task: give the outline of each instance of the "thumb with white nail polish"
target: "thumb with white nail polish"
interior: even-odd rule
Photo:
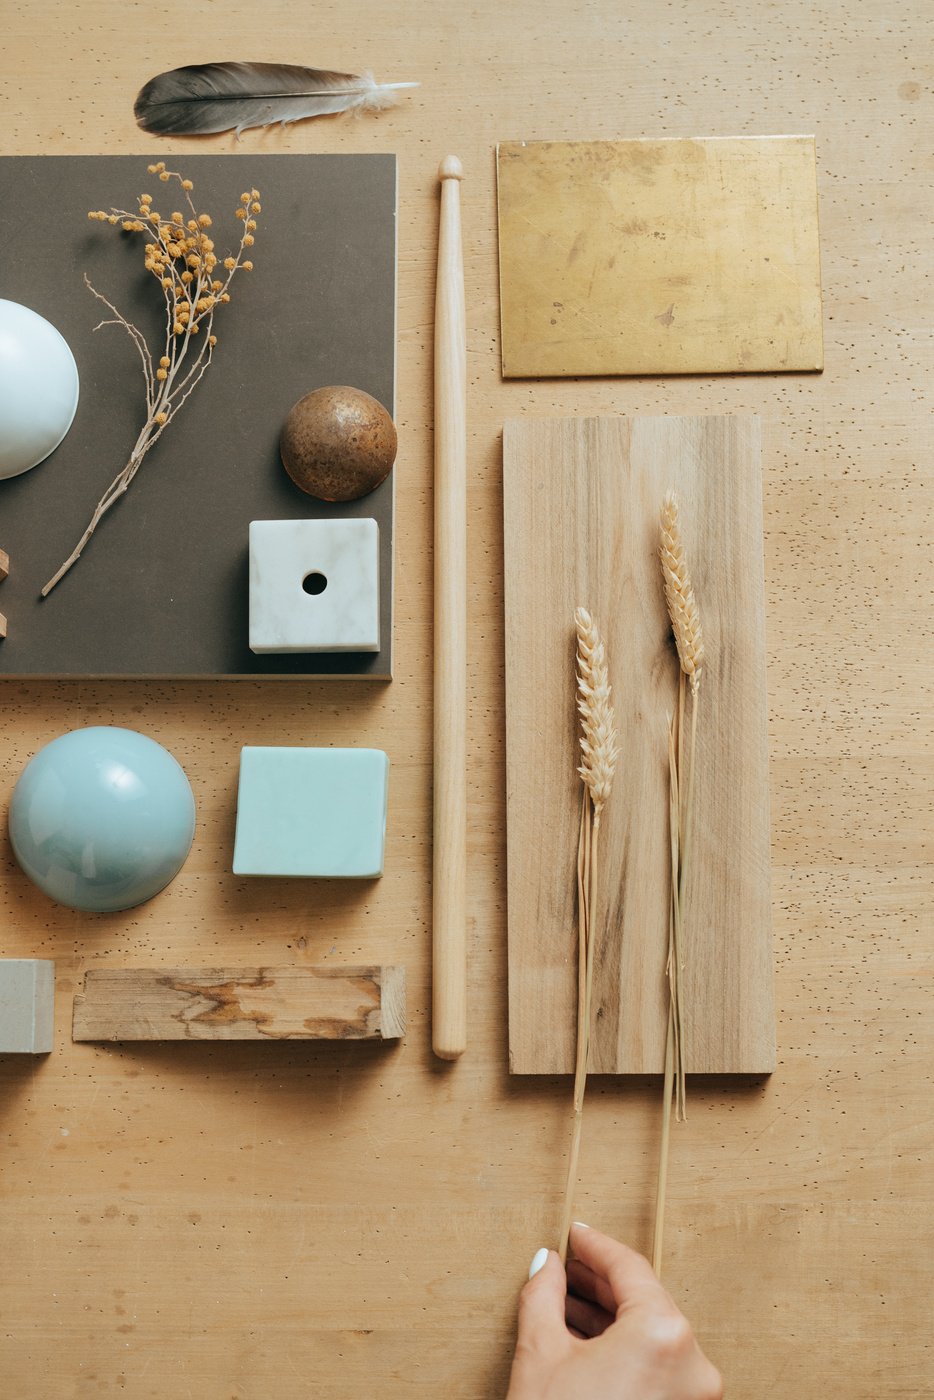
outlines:
[[[549,1250],[543,1247],[538,1250],[533,1257],[529,1268],[528,1279],[531,1280],[540,1270],[544,1265],[548,1258]]]
[[[565,1310],[567,1291],[566,1273],[556,1252],[542,1247],[533,1256],[529,1269],[529,1280],[522,1289],[519,1300],[517,1349],[513,1365],[509,1395],[512,1400],[532,1400],[543,1395],[546,1381],[570,1351],[572,1339],[565,1324]]]

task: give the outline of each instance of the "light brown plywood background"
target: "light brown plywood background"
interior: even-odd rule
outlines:
[[[761,1073],[775,1064],[760,446],[760,424],[755,416],[509,419],[504,430],[507,841],[510,1067],[517,1073],[573,1073],[577,1029],[576,876],[580,818],[579,729],[575,722],[574,611],[580,604],[591,610],[605,642],[620,751],[612,793],[602,820],[603,917],[593,931],[596,942],[590,1068],[597,1073],[661,1073],[665,1063],[670,876],[667,720],[677,705],[678,670],[657,555],[660,506],[669,488],[679,497],[685,553],[699,602],[706,649],[694,776],[694,851],[686,894],[683,974],[685,1062],[688,1073]]]
[[[238,56],[324,63],[422,82],[391,115],[215,139],[210,150],[397,151],[400,161],[396,678],[391,686],[3,683],[2,800],[38,746],[75,723],[135,724],[169,746],[191,774],[200,813],[194,851],[179,880],[155,902],[125,917],[92,918],[53,908],[20,875],[5,844],[0,879],[3,952],[58,959],[58,1026],[52,1058],[2,1063],[0,1375],[14,1400],[320,1399],[490,1400],[504,1393],[516,1292],[534,1248],[553,1239],[559,1224],[570,1083],[509,1079],[506,1057],[501,423],[525,415],[756,412],[763,418],[765,560],[779,1064],[770,1082],[700,1084],[672,1144],[666,1278],[739,1400],[915,1400],[930,1390],[931,1124],[931,524],[932,17],[925,5],[829,0],[584,3],[574,0],[344,6],[166,0],[157,13],[104,0],[27,0],[7,16],[8,82],[0,95],[4,152],[154,153],[156,144],[132,125],[132,98],[146,78],[184,59]],[[502,384],[500,376],[493,150],[497,140],[792,132],[817,133],[825,311],[824,375]],[[431,350],[438,161],[451,149],[464,159],[470,443],[470,1049],[448,1068],[428,1052]],[[72,1046],[70,998],[87,966],[272,963],[406,963],[410,1029],[398,1050],[378,1045]],[[386,875],[376,888],[235,881],[229,871],[240,744],[376,744],[393,759]],[[649,1243],[660,1086],[598,1079],[587,1104],[578,1215],[644,1247]],[[160,156],[208,147],[181,140],[158,148]]]

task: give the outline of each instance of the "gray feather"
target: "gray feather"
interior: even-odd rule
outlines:
[[[413,83],[377,84],[370,74],[356,75],[285,64],[228,62],[183,67],[157,75],[141,89],[133,109],[140,128],[158,135],[205,135],[233,129],[237,131],[275,123],[286,124],[314,116],[327,115],[355,108],[379,109],[392,103],[396,89],[418,85]]]

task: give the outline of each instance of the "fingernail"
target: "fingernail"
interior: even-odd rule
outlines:
[[[580,1228],[589,1229],[590,1227],[586,1223],[579,1221],[574,1221],[574,1225]]]
[[[530,1280],[537,1274],[544,1265],[548,1257],[549,1250],[543,1247],[538,1250],[534,1256],[530,1265],[528,1276]]]

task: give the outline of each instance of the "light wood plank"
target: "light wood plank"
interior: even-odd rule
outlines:
[[[403,967],[321,967],[236,968],[232,969],[91,969],[86,973],[84,993],[74,996],[73,1040],[77,1041],[248,1040],[315,1040],[396,1039],[404,1034],[405,976]]]
[[[660,1072],[664,1057],[668,912],[667,719],[676,700],[678,672],[656,556],[659,506],[669,485],[680,495],[685,543],[709,655],[702,686],[695,799],[695,841],[687,899],[685,1002],[687,1069],[705,1073],[761,1073],[774,1067],[769,865],[768,777],[759,423],[753,417],[513,420],[504,433],[510,1055],[514,1073],[568,1073],[573,1067],[576,1020],[576,857],[579,816],[573,614],[578,604],[591,610],[606,641],[622,752],[604,820],[603,870],[606,926],[597,930],[597,972],[591,1066],[596,1073]]]

